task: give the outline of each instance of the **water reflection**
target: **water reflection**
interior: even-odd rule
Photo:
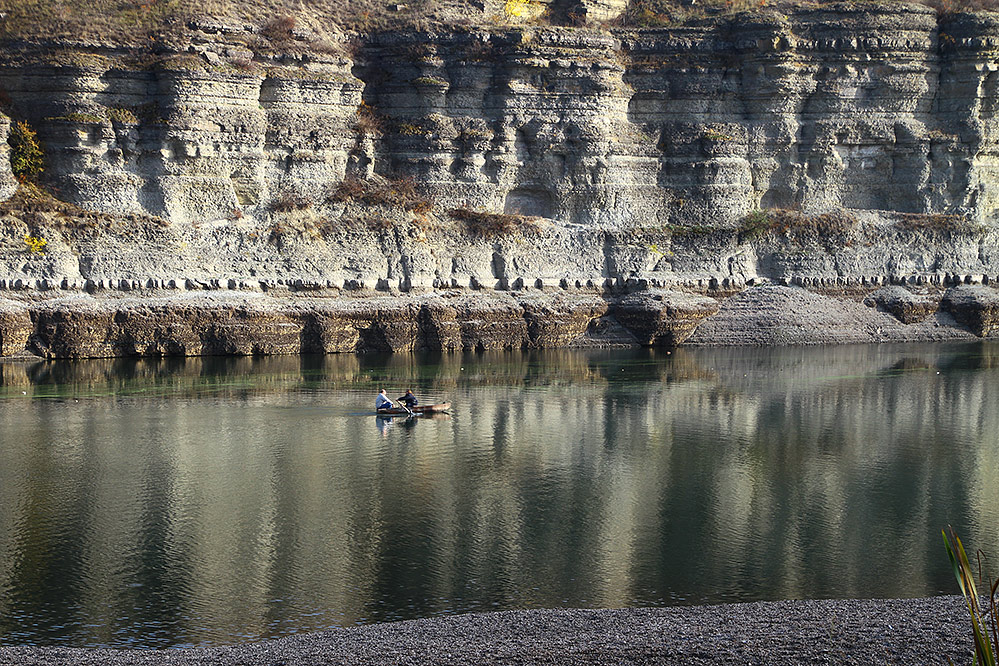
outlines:
[[[0,641],[124,646],[223,643],[331,626],[477,610],[564,606],[604,607],[806,597],[911,596],[954,591],[938,530],[953,523],[971,545],[999,554],[999,400],[996,396],[999,346],[978,342],[972,345],[606,352],[549,352],[483,355],[220,358],[0,364]],[[452,400],[452,417],[438,419],[373,416],[373,396],[381,385],[393,390],[413,386],[424,401]]]

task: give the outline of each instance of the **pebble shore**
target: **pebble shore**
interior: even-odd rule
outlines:
[[[514,611],[444,617],[331,630],[236,646],[155,651],[17,647],[0,647],[0,663],[4,666],[162,666],[297,666],[478,665],[756,664],[777,666],[807,664],[866,664],[921,665],[970,664],[972,645],[968,614],[961,597],[950,596],[921,599],[788,601],[688,607],[594,610],[571,609]]]

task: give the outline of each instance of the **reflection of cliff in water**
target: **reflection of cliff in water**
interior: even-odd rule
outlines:
[[[463,385],[544,385],[568,382],[595,383],[628,381],[669,382],[710,377],[698,364],[695,357],[684,351],[669,352],[646,349],[624,351],[543,350],[528,352],[490,352],[462,354],[395,354],[234,357],[230,356],[97,359],[81,361],[0,362],[0,387],[59,386],[63,392],[73,391],[96,395],[126,392],[132,387],[172,389],[198,391],[252,388],[256,392],[294,390],[309,386],[364,386],[385,381],[398,386],[419,385],[445,389]]]
[[[683,602],[842,596],[910,596],[955,591],[938,534],[953,523],[970,546],[999,554],[999,402],[993,345],[696,350],[669,355],[653,352],[559,352],[435,357],[334,356],[111,361],[2,366],[7,399],[0,407],[0,635],[15,636],[24,628],[10,618],[31,617],[62,639],[92,633],[104,643],[147,635],[142,623],[161,623],[151,644],[279,634],[298,629],[470,610],[561,605],[607,607]],[[367,417],[375,384],[410,384],[454,398],[453,418],[415,422]],[[20,391],[55,394],[57,379],[82,395],[127,392],[130,400],[24,400]],[[144,614],[117,636],[110,632],[137,607]],[[187,399],[203,386],[216,387],[211,400]]]

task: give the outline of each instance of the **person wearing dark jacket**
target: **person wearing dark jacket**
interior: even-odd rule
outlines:
[[[404,392],[406,394],[397,399],[402,402],[410,411],[418,404],[418,400],[411,389]]]

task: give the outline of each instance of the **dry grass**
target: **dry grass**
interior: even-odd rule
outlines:
[[[506,236],[518,232],[538,233],[537,218],[518,215],[513,215],[483,212],[462,208],[447,211],[451,217],[464,223],[469,232],[486,237],[493,237]]]
[[[280,193],[270,202],[269,207],[272,212],[279,213],[286,213],[310,208],[313,204],[308,198],[296,192],[287,190]]]
[[[436,0],[411,5],[401,12],[389,11],[387,3],[374,0],[352,0],[348,2],[328,2],[321,0],[144,0],[0,0],[0,11],[6,16],[0,23],[0,38],[40,37],[85,39],[110,44],[146,45],[156,43],[185,42],[192,32],[187,23],[201,17],[211,17],[234,25],[255,25],[264,38],[289,39],[289,34],[294,27],[315,35],[320,42],[331,25],[365,31],[413,25],[432,19],[438,8]]]
[[[0,217],[12,216],[41,227],[56,228],[71,232],[106,229],[122,225],[135,225],[147,228],[164,228],[169,226],[169,222],[161,217],[134,214],[126,215],[114,215],[81,208],[73,204],[62,201],[46,189],[29,182],[21,184],[13,196],[6,201],[0,203]]]
[[[964,216],[953,214],[923,214],[901,213],[897,215],[897,226],[901,229],[908,231],[923,231],[957,233],[967,233],[975,230],[976,226]]]
[[[617,27],[648,28],[685,25],[713,17],[728,17],[740,14],[778,11],[786,12],[802,6],[813,6],[827,4],[837,4],[839,0],[812,0],[808,2],[779,0],[700,0],[695,3],[688,0],[631,0],[625,13],[611,23]],[[999,11],[999,0],[916,0],[916,2],[934,8],[940,16],[961,12]]]
[[[798,211],[782,209],[756,210],[746,216],[738,229],[738,237],[740,242],[770,235],[781,236],[799,241],[821,239],[840,239],[848,235],[857,225],[857,219],[844,210],[836,211],[815,215],[807,215]]]
[[[421,215],[429,212],[433,204],[418,192],[415,181],[409,178],[393,179],[377,177],[370,180],[348,178],[338,185],[328,198],[331,202],[359,202],[369,206],[381,205],[404,209]]]
[[[0,39],[34,38],[87,40],[104,44],[147,45],[188,43],[193,33],[190,21],[206,16],[237,26],[255,26],[258,34],[241,36],[248,42],[255,38],[275,49],[301,39],[311,46],[326,44],[330,26],[363,32],[443,24],[481,24],[496,28],[508,22],[503,15],[486,14],[470,0],[427,0],[417,3],[389,3],[382,0],[352,0],[348,2],[329,2],[322,0],[134,0],[0,0]],[[618,27],[635,28],[681,25],[712,17],[795,8],[803,2],[775,2],[771,0],[700,0],[696,3],[683,0],[632,0],[627,11],[612,23]],[[999,9],[999,0],[921,0],[941,13]],[[469,59],[487,59],[491,56],[484,48],[482,53],[469,53]],[[564,22],[571,25],[575,18],[569,15]],[[294,36],[296,31],[313,37]]]
[[[374,108],[366,102],[362,101],[356,111],[356,117],[354,127],[357,131],[365,134],[380,135],[384,132],[385,120]]]

